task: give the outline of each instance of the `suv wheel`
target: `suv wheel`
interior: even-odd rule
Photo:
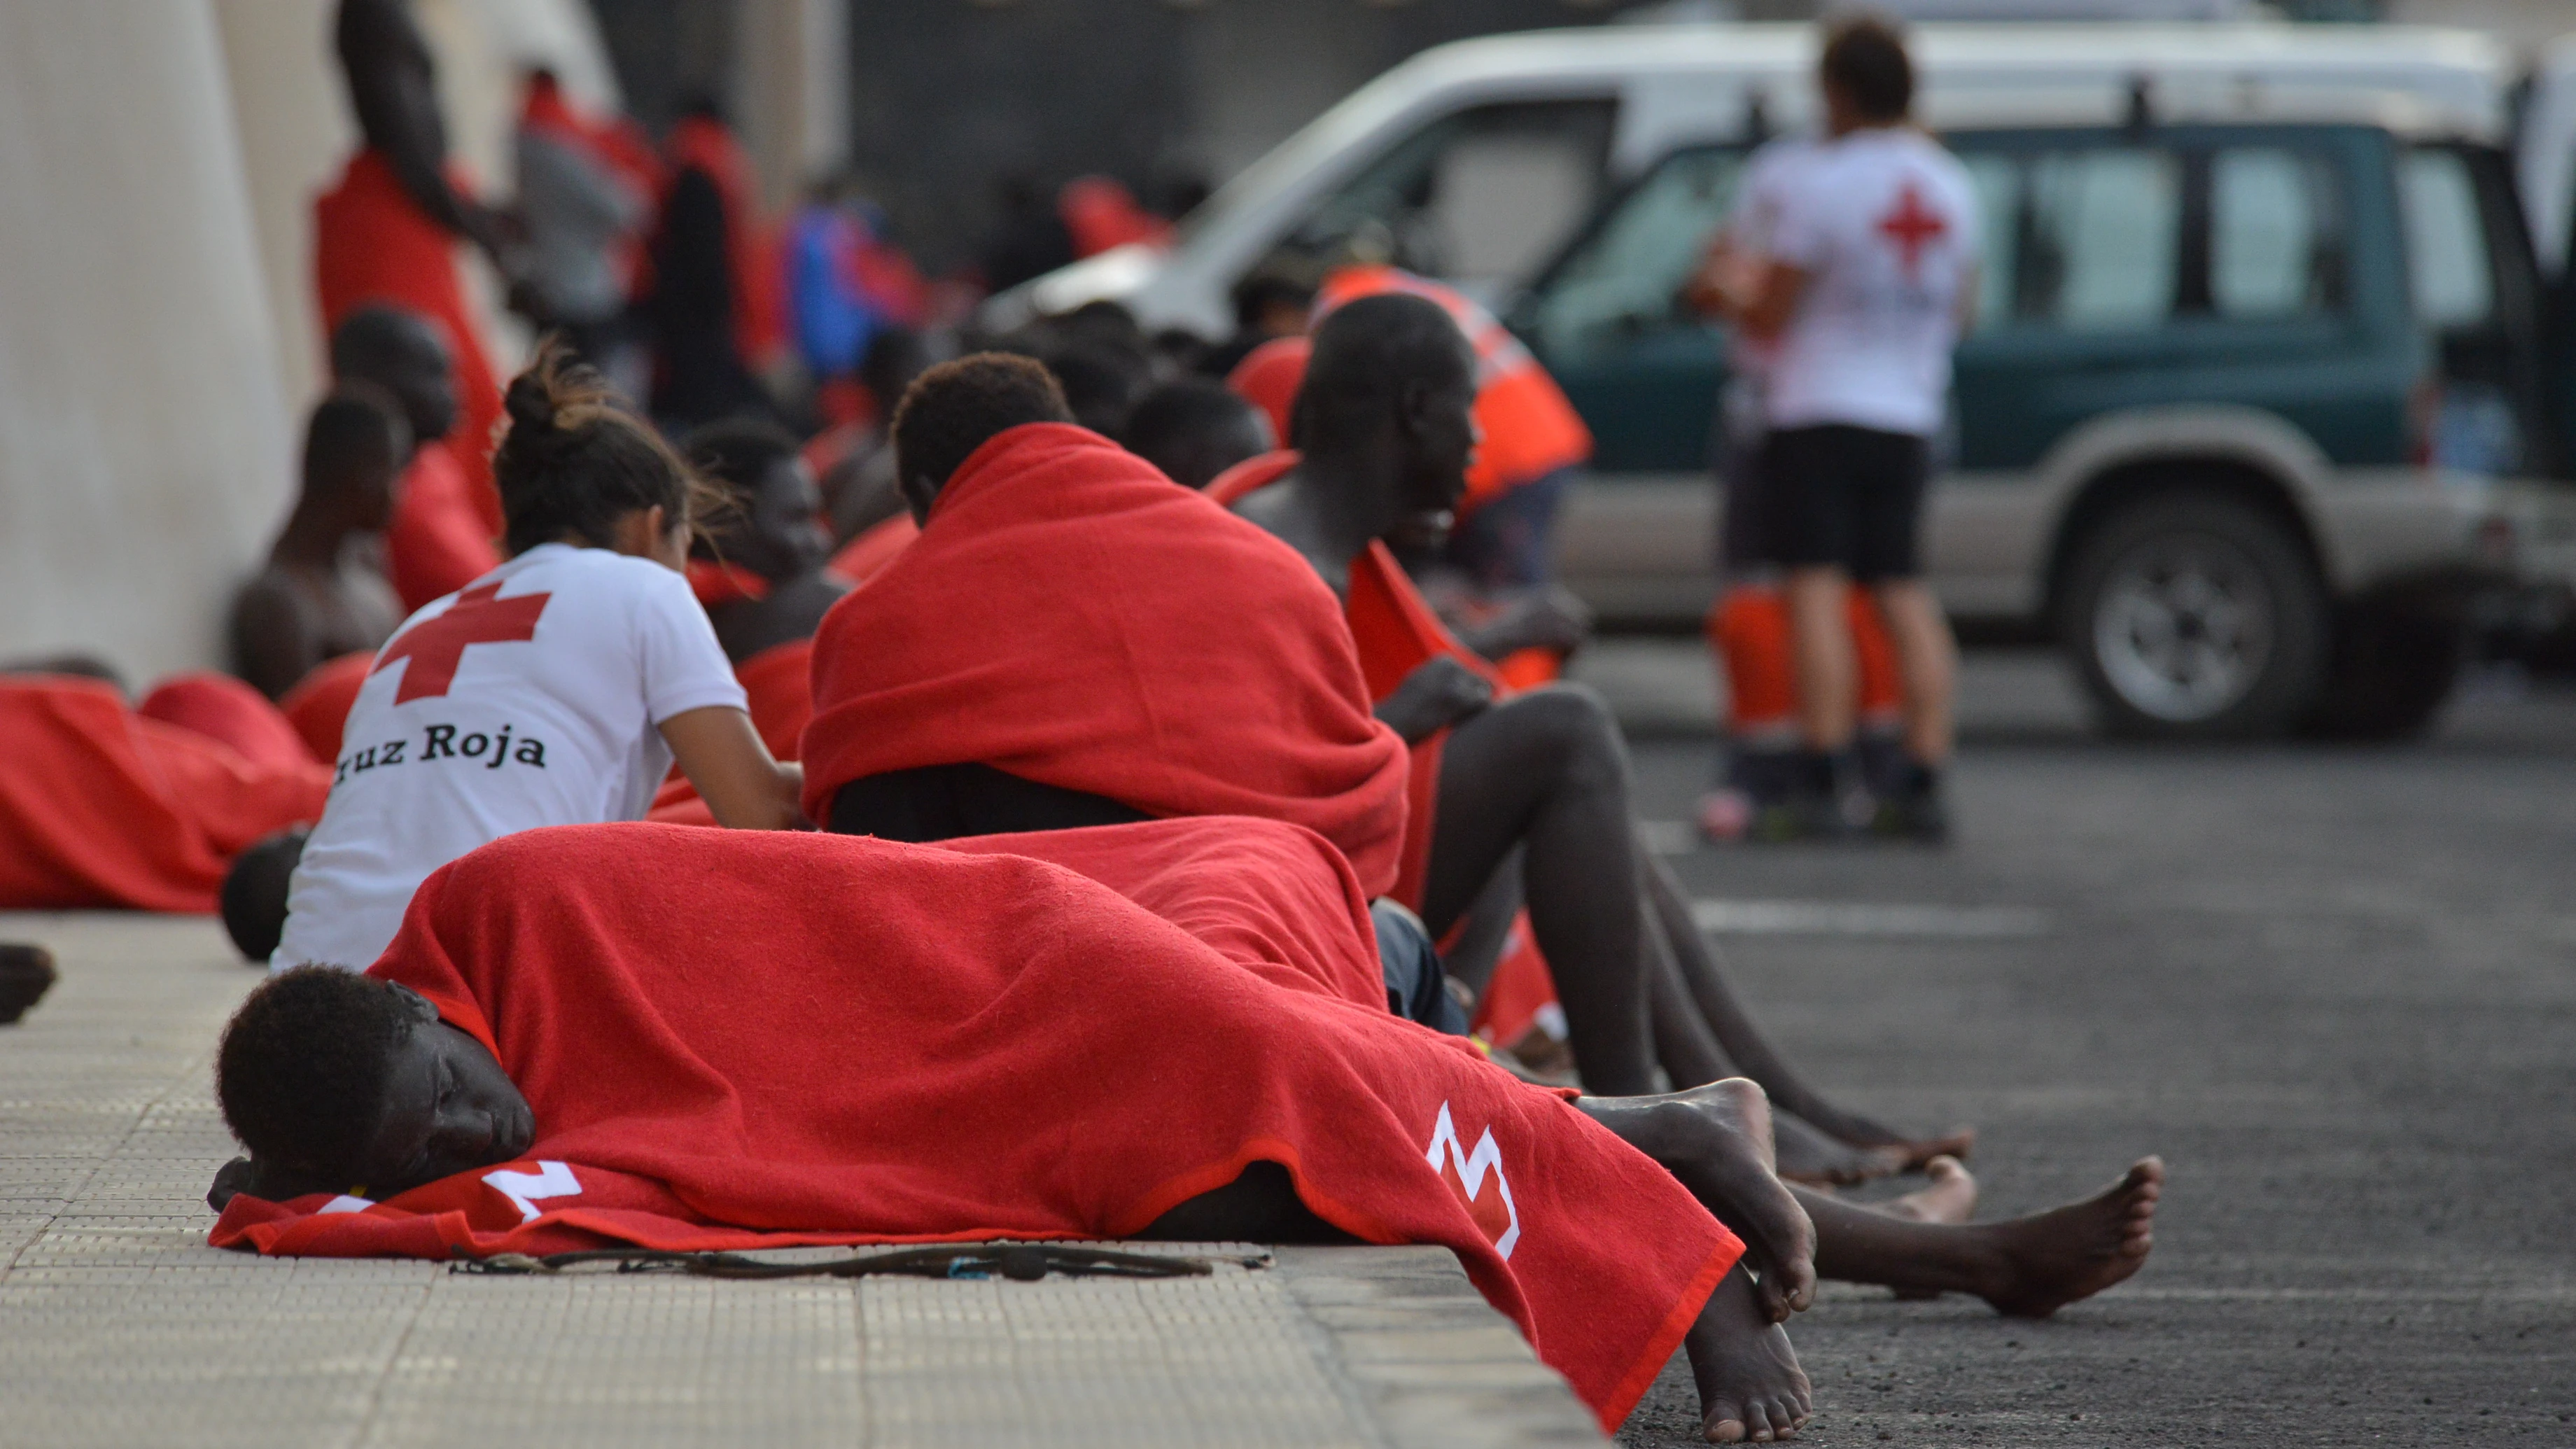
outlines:
[[[2269,514],[2228,497],[2196,495],[2144,500],[2119,509],[2080,539],[2071,562],[2060,617],[2060,635],[2109,728],[2120,735],[2170,738],[2249,738],[2285,733],[2315,703],[2325,671],[2330,619],[2325,592],[2298,538]]]

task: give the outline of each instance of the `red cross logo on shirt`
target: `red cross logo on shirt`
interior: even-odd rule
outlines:
[[[500,600],[498,581],[463,591],[445,613],[413,627],[381,652],[369,674],[382,671],[399,660],[410,660],[393,703],[446,695],[468,645],[531,640],[539,618],[551,597],[550,593],[533,593]]]
[[[1909,179],[1902,185],[1896,206],[1877,222],[1877,230],[1890,238],[1900,250],[1903,268],[1908,282],[1917,280],[1921,250],[1931,242],[1945,235],[1949,228],[1941,216],[1925,207],[1913,181]]]

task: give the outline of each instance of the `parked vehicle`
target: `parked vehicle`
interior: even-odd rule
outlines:
[[[2576,495],[2562,418],[2576,394],[2553,296],[2534,261],[2505,150],[2509,69],[2493,43],[2457,30],[2236,25],[1923,26],[1924,113],[1978,180],[1989,237],[1980,316],[1960,349],[1945,469],[1928,514],[1928,566],[1957,618],[2046,629],[2062,641],[2113,728],[2161,735],[2398,734],[2430,718],[2460,668],[2467,604],[2483,588],[2576,579]],[[1599,440],[1591,474],[1568,499],[1559,562],[1567,581],[1616,621],[1694,621],[1710,596],[1715,494],[1706,478],[1724,338],[1672,301],[1729,204],[1748,150],[1771,131],[1810,123],[1813,30],[1759,25],[1587,30],[1477,40],[1430,51],[1370,84],[1253,166],[1188,220],[1171,251],[1110,253],[995,299],[997,320],[1118,296],[1149,325],[1225,331],[1231,283],[1258,267],[1328,258],[1364,227],[1380,229],[1406,265],[1460,285],[1495,306],[1555,373]]]

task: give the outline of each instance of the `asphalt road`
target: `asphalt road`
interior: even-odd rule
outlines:
[[[2065,675],[2045,655],[1972,656],[1953,791],[1960,836],[1951,848],[1693,847],[1668,829],[1684,881],[1715,910],[1735,980],[1810,1077],[1867,1110],[1924,1128],[1974,1123],[1983,1217],[2010,1216],[2095,1190],[2140,1154],[2161,1153],[2171,1168],[2152,1260],[2129,1283],[2040,1323],[2004,1320],[1970,1299],[1897,1303],[1881,1290],[1837,1288],[1790,1329],[1819,1401],[1804,1439],[1817,1445],[2454,1442],[2576,1446],[2576,753],[2576,689],[2480,675],[2426,741],[2399,747],[2155,748],[2094,739]],[[1680,822],[1708,775],[1706,662],[1681,642],[1604,648],[1585,668],[1631,722],[1644,816]],[[1621,1436],[1631,1446],[1693,1442],[1693,1394],[1678,1359]]]

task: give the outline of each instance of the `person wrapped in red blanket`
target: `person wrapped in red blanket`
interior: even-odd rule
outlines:
[[[1372,897],[1392,889],[1400,868],[1407,755],[1398,734],[1374,718],[1338,603],[1294,551],[1070,419],[1060,390],[1036,362],[986,355],[933,368],[914,384],[895,432],[919,539],[830,610],[814,640],[813,717],[803,740],[807,816],[836,830],[912,840],[1191,815],[1250,814],[1315,829],[1349,858]]]
[[[126,908],[181,913],[212,913],[230,860],[262,837],[319,817],[332,782],[330,766],[304,759],[293,731],[249,686],[200,675],[156,692],[150,703],[161,719],[130,711],[115,685],[94,679],[40,674],[0,677],[0,909]]]
[[[455,861],[425,881],[395,942],[364,977],[315,967],[279,975],[244,1003],[218,1053],[218,1096],[252,1163],[236,1165],[212,1242],[278,1254],[476,1256],[625,1244],[683,1250],[839,1242],[1130,1237],[1206,1232],[1284,1179],[1260,1221],[1299,1216],[1325,1236],[1444,1246],[1610,1428],[1616,1426],[1686,1335],[1714,1429],[1786,1435],[1807,1415],[1807,1387],[1774,1320],[1804,1300],[1803,1244],[1766,1259],[1763,1285],[1732,1269],[1746,1250],[1665,1167],[1629,1142],[1694,1123],[1758,1180],[1759,1119],[1672,1098],[1641,1104],[1586,1102],[1514,1080],[1466,1045],[1393,1018],[1380,1006],[1364,901],[1344,859],[1310,832],[1269,822],[1213,818],[921,846],[829,836],[747,835],[644,825],[523,831]]]

